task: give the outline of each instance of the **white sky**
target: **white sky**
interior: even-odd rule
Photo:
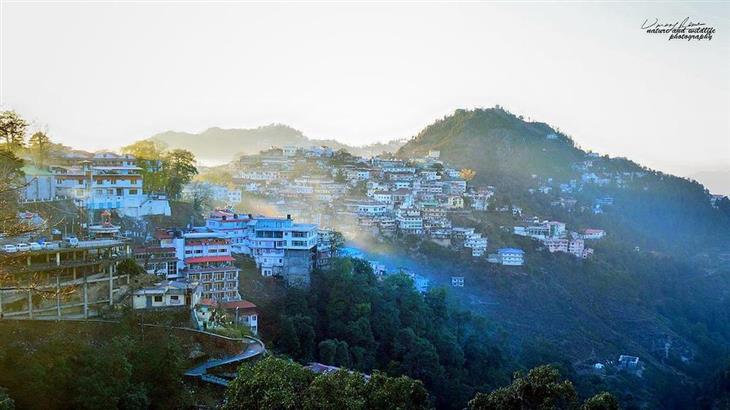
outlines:
[[[573,3],[365,4],[139,3],[18,3],[2,0],[1,99],[2,109],[15,109],[39,127],[46,127],[55,140],[84,149],[112,148],[167,130],[198,132],[210,127],[253,127],[274,122],[285,123],[303,131],[308,137],[333,138],[355,145],[412,136],[428,124],[457,108],[501,105],[515,113],[558,126],[585,148],[609,154],[626,156],[653,167],[685,174],[701,169],[730,168],[730,2],[684,5],[677,3],[607,3],[602,5]],[[678,20],[688,16],[717,28],[713,41],[686,43],[644,33],[640,28],[645,19]]]

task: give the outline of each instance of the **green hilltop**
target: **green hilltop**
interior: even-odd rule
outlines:
[[[637,240],[637,244],[664,251],[694,252],[708,246],[726,246],[730,240],[730,210],[727,205],[713,208],[708,190],[698,182],[649,169],[625,158],[611,158],[587,152],[579,148],[571,138],[545,123],[530,122],[497,106],[489,109],[460,110],[428,126],[404,145],[396,154],[402,158],[424,157],[431,150],[439,150],[441,157],[448,165],[459,168],[469,168],[476,171],[476,183],[494,185],[505,200],[524,207],[545,218],[557,212],[549,203],[564,197],[576,198],[581,206],[592,207],[596,201],[606,197],[613,199],[610,215],[563,215],[567,222],[610,224],[607,228]],[[568,184],[572,179],[580,186],[582,176],[591,174],[606,175],[611,179],[606,185],[583,184],[583,188],[569,193],[561,193],[560,184]],[[551,188],[548,194],[527,193],[529,188],[535,189],[540,186]],[[585,169],[578,167],[587,160],[592,165]]]

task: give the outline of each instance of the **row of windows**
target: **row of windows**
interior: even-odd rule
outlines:
[[[124,190],[122,189],[96,189],[95,191],[96,195],[112,195],[123,196],[124,194]],[[136,195],[140,192],[139,191],[138,189],[128,189],[127,191],[128,195]]]
[[[96,180],[94,184],[99,185],[109,184],[116,185],[117,183],[117,179],[105,179],[103,180]],[[136,179],[130,179],[132,180],[128,180],[132,185],[136,185],[139,181]],[[122,180],[123,182],[127,182],[127,180]]]
[[[229,280],[230,281],[235,281],[236,277],[236,273],[229,273],[225,275],[225,277],[223,273],[218,273],[214,274],[202,274],[203,275],[195,274],[190,274],[189,276],[190,280],[196,281],[200,280],[204,282],[208,282],[212,280],[217,281]],[[235,282],[229,282],[230,285],[235,287]]]
[[[237,298],[238,296],[237,292],[235,291],[228,291],[224,293],[225,297],[230,298]],[[203,298],[207,298],[209,299],[214,297],[213,293],[207,292],[203,294]],[[214,296],[218,297],[221,296],[217,294]]]
[[[230,251],[226,248],[212,248],[207,250],[207,254],[222,253],[227,253]],[[203,254],[203,250],[201,249],[196,249],[194,250],[189,249],[185,250],[185,255],[199,254]]]
[[[283,238],[283,232],[281,231],[256,231],[256,237],[259,238]]]

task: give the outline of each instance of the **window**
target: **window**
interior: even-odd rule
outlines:
[[[129,192],[130,195],[136,195],[138,192],[138,190],[136,189],[130,189]]]
[[[157,302],[158,303],[163,301],[163,297],[161,296],[154,296],[154,302]]]
[[[173,301],[177,301],[179,300],[179,296],[177,295],[174,295],[170,296],[170,299]]]

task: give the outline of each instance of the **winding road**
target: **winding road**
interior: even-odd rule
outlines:
[[[143,323],[139,326],[158,328],[172,329],[196,333],[222,339],[233,342],[240,342],[243,346],[243,350],[237,354],[219,359],[210,359],[188,370],[184,374],[185,376],[199,379],[206,382],[222,386],[228,386],[231,380],[207,372],[218,367],[248,360],[262,355],[266,350],[264,343],[259,339],[247,336],[242,338],[233,338],[209,332],[190,328]],[[116,324],[120,323],[119,321],[96,319],[59,319],[55,317],[39,317],[34,319],[26,318],[13,318],[9,320],[17,320],[38,321],[42,320],[55,321],[62,321],[88,323],[97,323]]]

